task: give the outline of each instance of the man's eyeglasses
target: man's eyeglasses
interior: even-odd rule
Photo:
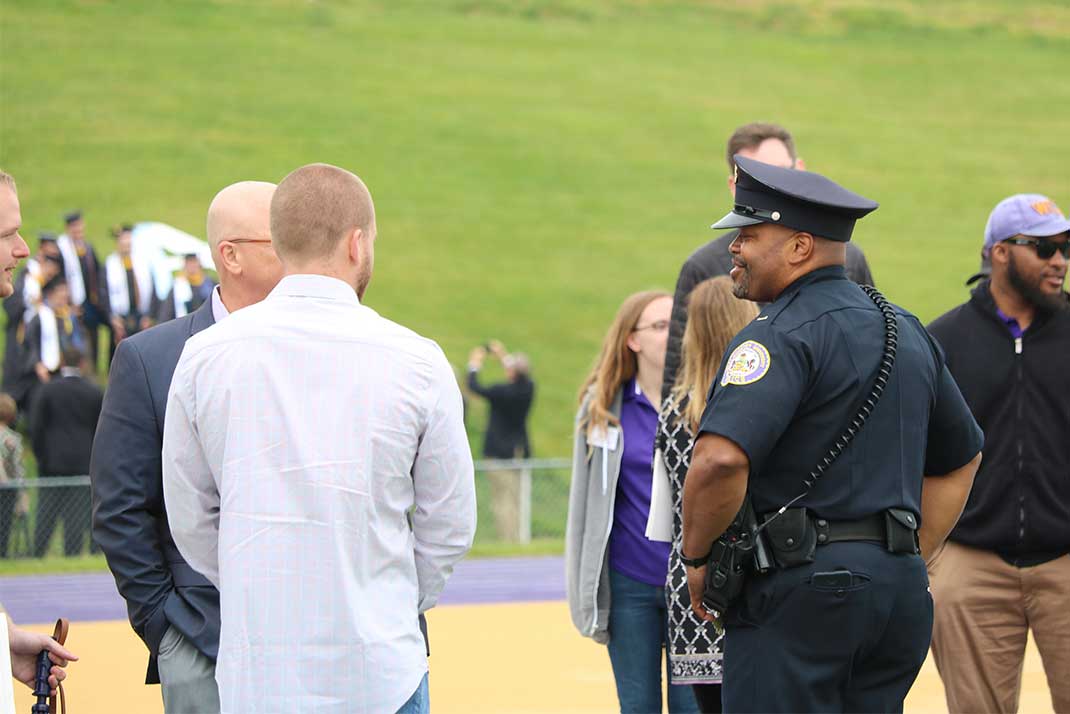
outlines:
[[[670,321],[666,320],[661,320],[642,326],[636,326],[632,331],[640,331],[650,329],[652,329],[657,332],[661,332],[667,330],[670,325]]]
[[[1002,242],[1017,245],[1029,245],[1033,246],[1038,257],[1043,260],[1048,260],[1058,251],[1064,259],[1070,259],[1070,240],[1060,242],[1056,242],[1046,238],[1025,238],[1016,237],[1003,240]]]
[[[220,242],[228,242],[233,244],[248,243],[272,243],[271,239],[243,238],[235,238],[233,239],[226,239]]]

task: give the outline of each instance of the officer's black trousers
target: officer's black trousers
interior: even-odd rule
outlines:
[[[920,556],[891,554],[878,543],[847,542],[818,547],[815,563],[751,577],[740,603],[726,614],[723,698],[724,712],[902,712],[903,701],[924,662],[931,639],[933,608],[925,566]],[[848,570],[854,574],[850,587],[824,587],[813,582],[814,573]]]

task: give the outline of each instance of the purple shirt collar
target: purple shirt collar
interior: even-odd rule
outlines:
[[[622,390],[622,401],[633,401],[641,398],[648,403],[650,402],[648,401],[643,394],[638,384],[637,378],[634,377],[624,384]]]
[[[998,316],[1008,329],[1013,339],[1019,339],[1023,336],[1023,332],[1016,318],[1009,316],[997,307],[996,312]]]

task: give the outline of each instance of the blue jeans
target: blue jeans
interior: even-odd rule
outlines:
[[[672,685],[668,658],[668,614],[664,587],[652,586],[626,576],[610,568],[611,605],[608,625],[610,638],[608,648],[622,714],[649,714],[662,711],[661,671],[664,666],[666,680]],[[691,686],[668,686],[669,713],[685,714],[699,711]]]
[[[416,690],[410,698],[397,712],[397,714],[429,714],[430,710],[428,679],[428,675],[426,672]]]

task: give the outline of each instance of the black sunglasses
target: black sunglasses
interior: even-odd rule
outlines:
[[[1058,251],[1064,259],[1070,259],[1070,240],[1060,242],[1056,242],[1046,238],[1009,238],[1000,242],[1011,243],[1017,245],[1031,245],[1035,248],[1037,256],[1043,260],[1048,260]]]

